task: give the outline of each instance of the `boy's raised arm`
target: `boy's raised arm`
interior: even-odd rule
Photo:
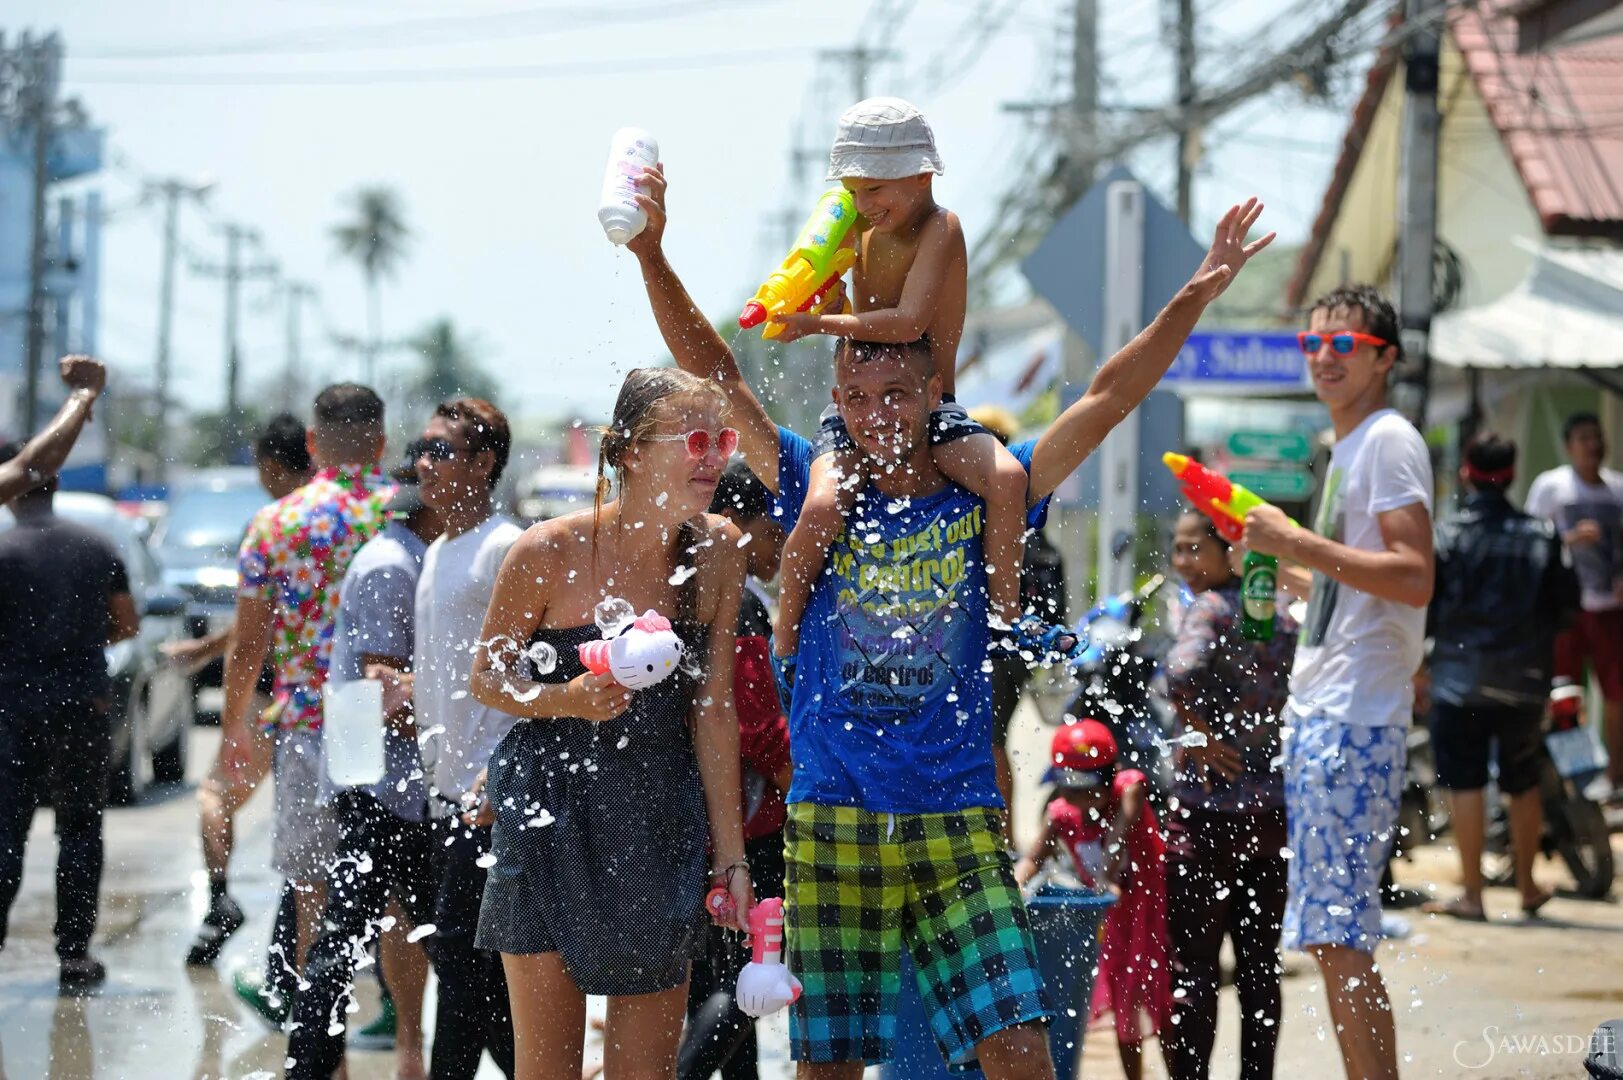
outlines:
[[[1273,232],[1247,245],[1244,238],[1261,214],[1263,206],[1254,198],[1230,208],[1217,225],[1214,241],[1199,270],[1144,330],[1099,368],[1083,397],[1071,406],[1041,435],[1031,457],[1029,496],[1035,501],[1053,492],[1105,438],[1109,431],[1144,400],[1170,367],[1207,306],[1220,295],[1248,260],[1274,240]]]
[[[665,204],[666,183],[661,166],[644,171],[642,179],[651,194],[638,196],[638,202],[648,217],[645,229],[626,246],[638,258],[653,314],[663,338],[680,368],[693,374],[719,382],[728,395],[732,408],[730,422],[740,433],[740,449],[752,470],[772,492],[778,490],[779,430],[746,383],[730,348],[694,303],[663,252],[662,239],[667,219]]]

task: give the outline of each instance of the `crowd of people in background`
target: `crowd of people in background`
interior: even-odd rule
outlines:
[[[893,1055],[904,949],[943,1057],[998,1078],[1053,1077],[1044,1024],[1068,1022],[1045,988],[1022,890],[1054,863],[1114,903],[1105,917],[1090,1017],[1112,1012],[1123,1071],[1137,1080],[1151,1033],[1175,1078],[1206,1077],[1216,1036],[1223,941],[1234,952],[1242,1077],[1271,1077],[1282,1023],[1280,948],[1308,952],[1319,967],[1348,1076],[1397,1076],[1398,1041],[1379,964],[1382,886],[1396,836],[1415,677],[1432,638],[1432,735],[1459,842],[1464,888],[1432,913],[1483,920],[1482,829],[1490,750],[1510,810],[1521,912],[1532,918],[1551,896],[1533,877],[1541,714],[1552,677],[1596,675],[1604,694],[1613,783],[1623,780],[1623,478],[1600,467],[1606,444],[1594,415],[1572,416],[1563,433],[1572,464],[1536,479],[1523,514],[1509,503],[1516,446],[1484,431],[1463,448],[1461,509],[1434,527],[1432,457],[1418,431],[1386,402],[1400,337],[1393,306],[1372,287],[1345,286],[1315,301],[1301,342],[1335,439],[1311,529],[1266,504],[1249,512],[1236,545],[1198,511],[1176,520],[1169,564],[1185,587],[1164,669],[1177,732],[1169,792],[1129,762],[1110,714],[1065,716],[1051,744],[1041,831],[1024,855],[1012,853],[1012,771],[1004,743],[1029,670],[1001,616],[1064,623],[1063,576],[1042,531],[1051,494],[1162,377],[1204,309],[1269,239],[1245,241],[1261,209],[1253,200],[1230,209],[1195,277],[1036,440],[1015,441],[1010,419],[956,407],[936,330],[962,331],[962,231],[929,192],[940,163],[922,116],[888,98],[844,116],[833,164],[866,220],[854,315],[791,317],[789,332],[837,335],[834,406],[816,443],[777,426],[665,257],[664,171],[643,174],[646,229],[629,243],[675,366],[627,374],[602,439],[594,505],[524,529],[494,506],[513,436],[495,404],[466,396],[439,403],[403,453],[389,454],[383,400],[369,387],[340,382],[316,395],[309,423],[278,417],[255,445],[267,499],[240,542],[235,623],[225,632],[170,648],[176,664],[225,655],[220,752],[198,791],[209,905],[186,962],[212,965],[247,917],[228,889],[237,813],[261,785],[274,787],[272,865],[284,881],[268,958],[234,974],[240,999],[288,1036],[287,1076],[327,1080],[368,1034],[394,1047],[399,1077],[471,1078],[486,1053],[509,1078],[581,1075],[588,995],[604,996],[607,1076],[754,1077],[755,1032],[732,990],[748,957],[739,935],[757,898],[785,897],[785,960],[804,985],[790,1024],[802,1077],[852,1077]],[[61,366],[71,399],[32,443],[0,447],[0,492],[17,521],[0,539],[0,946],[40,788],[54,800],[59,844],[56,935],[64,990],[96,986],[107,970],[93,955],[108,763],[103,646],[136,633],[128,576],[105,540],[51,515],[53,477],[103,385],[100,364],[72,357]],[[663,615],[685,658],[672,677],[638,690],[588,668],[577,647],[600,640],[609,599]],[[381,688],[384,773],[360,785],[335,780],[327,752],[333,703],[362,680]],[[1260,637],[1238,573],[1242,550],[1282,559],[1282,602]],[[355,981],[376,951],[385,1016],[351,1033]],[[786,541],[796,569],[788,624],[770,600]],[[439,979],[432,1047],[424,1047],[428,969]],[[939,278],[922,306],[910,274]]]

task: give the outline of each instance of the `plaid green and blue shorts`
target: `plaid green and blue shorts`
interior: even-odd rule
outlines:
[[[1050,1017],[1026,912],[1002,841],[1002,811],[984,808],[945,813],[893,815],[803,802],[791,805],[786,826],[786,958],[805,989],[793,1012],[793,1055],[796,1060],[885,1062],[893,1058],[902,946],[906,945],[933,1033],[947,1060],[957,1065],[973,1060],[975,1043],[1015,1024]]]

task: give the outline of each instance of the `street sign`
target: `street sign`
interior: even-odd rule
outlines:
[[[1295,469],[1270,469],[1253,471],[1239,470],[1229,472],[1228,478],[1231,482],[1242,486],[1263,499],[1273,501],[1303,501],[1313,494],[1316,484],[1314,477],[1308,471]]]
[[[1191,334],[1163,380],[1179,390],[1239,393],[1304,391],[1311,387],[1304,355],[1294,334],[1273,331],[1197,331]]]
[[[1106,257],[1106,220],[1112,183],[1137,180],[1127,168],[1118,166],[1109,171],[1053,225],[1042,241],[1021,264],[1022,273],[1077,335],[1087,342],[1096,357],[1104,358]],[[1146,191],[1143,202],[1142,281],[1140,309],[1130,334],[1147,325],[1199,268],[1206,251],[1171,210]]]
[[[1236,457],[1265,461],[1306,463],[1312,456],[1312,446],[1307,436],[1299,432],[1235,431],[1227,438],[1227,446],[1230,453]]]

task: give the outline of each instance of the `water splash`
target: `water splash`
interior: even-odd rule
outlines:
[[[607,597],[594,608],[593,618],[595,624],[604,638],[611,638],[618,635],[636,619],[636,612],[629,602],[619,597]]]
[[[532,672],[537,675],[550,674],[555,670],[558,658],[556,649],[549,643],[542,641],[536,641],[523,651],[524,657],[530,665]]]
[[[525,690],[520,690],[512,684],[504,680],[502,687],[503,692],[514,701],[521,704],[525,704],[536,699],[540,695],[542,688],[539,684],[533,685]]]
[[[422,923],[408,933],[406,939],[408,943],[415,943],[437,933],[437,925],[433,923]]]

